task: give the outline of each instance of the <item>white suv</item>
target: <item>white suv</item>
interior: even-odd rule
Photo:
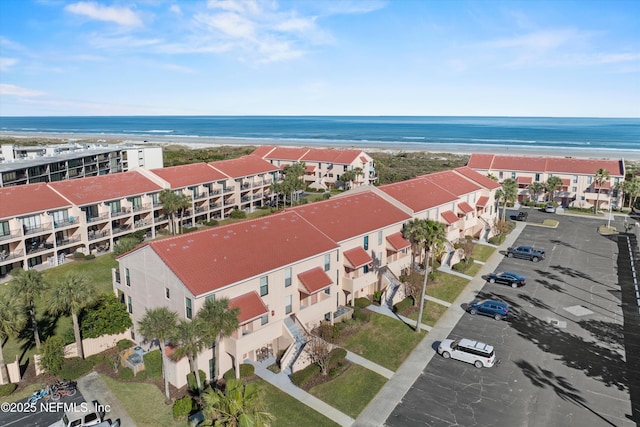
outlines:
[[[487,367],[492,367],[496,362],[496,360],[493,346],[477,341],[463,338],[458,340],[446,339],[441,342],[438,348],[438,353],[446,359],[451,358],[473,364],[478,368]]]

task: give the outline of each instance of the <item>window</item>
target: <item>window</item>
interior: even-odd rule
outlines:
[[[267,313],[262,316],[261,317],[261,325],[264,325],[268,323],[269,318],[269,314]]]
[[[167,286],[165,289],[165,295],[166,299],[170,299],[170,290]]]
[[[369,265],[367,264],[365,265],[364,265],[363,269],[363,273],[368,273],[369,271]]]
[[[186,318],[188,319],[192,319],[192,302],[190,298],[186,297],[185,299],[186,311]]]
[[[379,231],[378,234],[378,245],[381,245],[382,243],[383,234],[382,231]]]
[[[64,210],[58,210],[60,211],[55,211],[51,214],[53,214],[54,225],[60,225],[66,223],[69,219],[68,215],[68,211]]]
[[[324,270],[325,272],[330,270],[330,254],[325,254],[324,261]]]
[[[572,192],[577,192],[577,187],[575,186],[572,187]]]
[[[536,173],[535,176],[535,181],[538,182],[540,181],[540,173]]]
[[[324,291],[325,294],[329,295],[331,294],[331,290],[330,287],[327,287]]]
[[[1,222],[0,223],[0,236],[6,236],[10,235],[9,221],[3,221]]]
[[[115,272],[115,279],[116,283],[120,284],[121,283],[121,279],[120,272],[121,271],[117,270]]]
[[[291,286],[292,282],[291,276],[292,272],[291,268],[286,268],[285,271],[285,287],[287,287]]]
[[[578,181],[578,177],[579,176],[575,175],[573,177],[573,183],[577,183]]]
[[[207,302],[211,302],[215,301],[215,294],[212,294],[205,297],[205,303]]]
[[[289,295],[285,297],[285,312],[286,314],[290,314],[292,311],[292,297],[293,296]]]
[[[592,184],[592,180],[593,178],[592,176],[588,176],[587,179],[587,183],[588,185]]]
[[[127,308],[129,313],[131,314],[133,313],[132,306],[132,300],[131,296],[128,296],[127,299]]]
[[[516,172],[511,172],[511,177],[512,179],[516,179]]]
[[[32,230],[40,228],[41,225],[40,216],[38,215],[34,216],[33,216],[22,218],[21,217],[21,221],[23,225],[24,231]]]
[[[369,246],[369,240],[368,235],[363,237],[365,238],[364,239],[363,246],[365,250],[368,250]]]
[[[131,286],[130,279],[130,272],[128,268],[126,268],[125,271],[126,284],[127,286]]]
[[[343,170],[345,173],[348,169],[348,166],[346,165],[343,166]]]
[[[128,200],[134,208],[140,208],[142,205],[142,198],[139,196],[136,197],[128,198]]]
[[[620,180],[620,179],[616,177],[615,179],[614,177],[614,183],[615,185],[619,184]]]
[[[109,202],[110,210],[111,213],[117,213],[121,211],[121,206],[120,201],[112,201],[114,202]]]
[[[268,293],[268,277],[266,276],[260,278],[260,296],[266,296]]]
[[[502,180],[503,178],[503,171],[500,171],[499,174],[499,180]]]
[[[325,321],[330,321],[331,319],[331,314],[332,313],[328,312],[324,314],[324,317]]]

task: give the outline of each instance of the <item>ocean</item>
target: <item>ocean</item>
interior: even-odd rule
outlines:
[[[119,117],[0,117],[0,133],[5,134],[42,134],[48,136],[60,134],[90,135],[98,139],[102,135],[121,135],[123,140],[133,136],[135,140],[163,141],[182,140],[209,142],[216,139],[247,141],[253,144],[266,144],[320,146],[339,146],[398,148],[451,151],[455,150],[500,152],[512,150],[532,150],[557,151],[564,155],[583,152],[611,152],[613,157],[617,152],[640,150],[640,118],[551,118],[529,117],[409,117],[383,116],[379,117],[345,116],[125,116]]]

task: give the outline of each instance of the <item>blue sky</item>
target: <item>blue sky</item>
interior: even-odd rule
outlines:
[[[296,1],[254,0],[166,1],[162,0],[116,1],[0,0],[0,116],[83,115],[411,115],[640,117],[640,0],[555,1],[339,0]]]

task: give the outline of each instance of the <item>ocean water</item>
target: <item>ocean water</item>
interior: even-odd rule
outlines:
[[[326,145],[378,146],[392,148],[399,146],[418,149],[422,146],[446,150],[452,147],[481,148],[493,148],[497,152],[510,148],[555,150],[571,153],[577,151],[640,151],[640,119],[630,118],[549,118],[527,117],[418,117],[298,116],[136,116],[132,117],[0,117],[0,131],[8,133],[78,134],[103,135],[128,135],[157,141],[189,138],[207,140],[214,138],[247,140],[263,144],[276,143],[283,144]]]

